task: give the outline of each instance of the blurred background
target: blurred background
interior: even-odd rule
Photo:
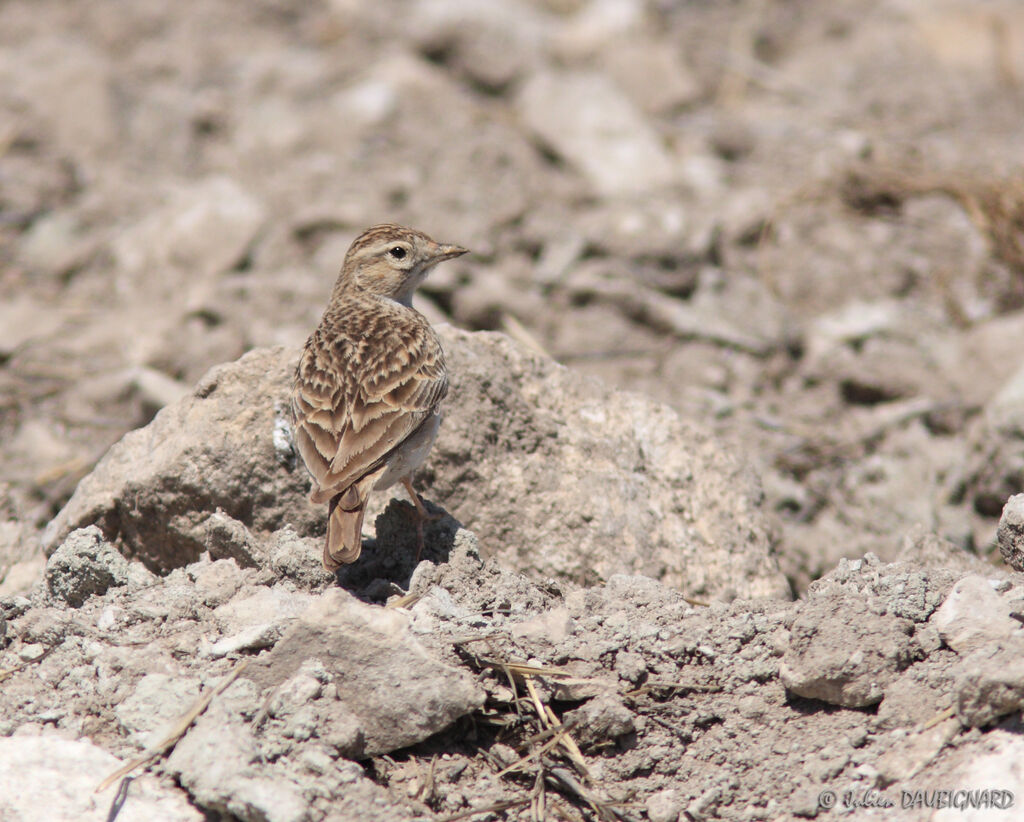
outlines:
[[[798,591],[844,556],[894,556],[915,527],[937,532],[966,550],[988,554],[1001,504],[1024,485],[1024,6],[1014,0],[425,0],[188,0],[4,0],[0,13],[0,592],[20,590],[41,570],[37,533],[111,443],[187,392],[205,370],[258,345],[300,346],[319,317],[348,244],[367,224],[402,222],[475,252],[435,271],[415,303],[432,321],[505,332],[567,365],[662,400],[720,435],[756,465],[778,525],[780,563]]]

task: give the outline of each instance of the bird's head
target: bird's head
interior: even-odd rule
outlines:
[[[413,292],[437,263],[465,254],[467,249],[454,245],[439,244],[421,232],[393,224],[381,224],[369,228],[353,241],[346,255],[335,291],[353,289],[390,298],[406,305],[410,305]]]

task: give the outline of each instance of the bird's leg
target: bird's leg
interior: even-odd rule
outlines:
[[[424,530],[423,523],[426,521],[437,521],[444,516],[440,514],[432,514],[428,512],[412,485],[411,478],[407,476],[400,481],[402,483],[410,497],[416,511],[417,517],[416,525],[417,527],[417,551],[415,564],[418,564],[424,547]]]
[[[424,506],[420,497],[414,489],[412,485],[410,477],[404,477],[401,482],[407,491],[416,510],[421,519],[427,521],[436,521],[442,519],[444,514],[431,514]]]

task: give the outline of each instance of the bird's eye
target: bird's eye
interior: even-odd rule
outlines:
[[[395,259],[402,260],[406,255],[406,249],[400,246],[397,246],[390,248],[388,253]]]

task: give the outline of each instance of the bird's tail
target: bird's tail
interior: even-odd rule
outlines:
[[[344,492],[335,496],[330,500],[323,560],[324,568],[332,573],[342,565],[353,563],[359,558],[362,547],[362,528],[367,498],[354,483]]]

